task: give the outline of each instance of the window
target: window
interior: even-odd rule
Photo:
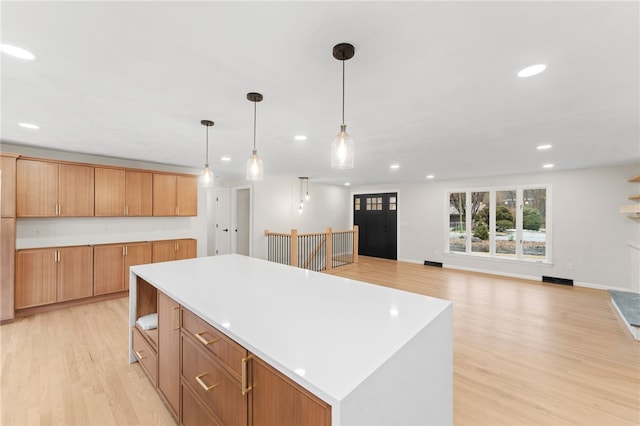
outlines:
[[[550,190],[546,185],[539,187],[518,187],[511,189],[491,189],[476,191],[446,192],[449,203],[447,229],[448,252],[463,253],[496,258],[504,258],[522,260],[549,261],[550,225],[547,196]]]
[[[361,210],[360,209],[360,199],[361,198],[357,197],[355,199],[354,209],[357,211]]]
[[[396,210],[397,206],[396,197],[389,197],[389,210]]]
[[[367,197],[366,202],[366,210],[382,210],[382,197]]]

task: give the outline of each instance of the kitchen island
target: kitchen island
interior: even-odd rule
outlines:
[[[148,291],[140,291],[150,286],[179,305],[182,315],[177,327],[182,327],[180,345],[183,351],[198,340],[215,345],[218,340],[246,352],[247,356],[238,355],[237,365],[226,366],[214,356],[206,357],[222,367],[224,381],[236,379],[248,406],[247,424],[261,424],[257,409],[252,407],[252,394],[261,390],[259,383],[252,382],[257,376],[254,357],[270,367],[286,381],[325,403],[332,425],[452,424],[452,305],[448,301],[237,255],[225,255],[137,266],[131,268],[130,285],[130,361],[143,360],[134,350],[137,317],[149,311],[140,311],[141,299],[147,299]],[[212,327],[210,335],[221,334],[214,338],[189,335],[183,325],[193,317]],[[208,392],[215,393],[215,383],[205,383],[200,379],[202,397],[193,398],[199,406],[204,404]],[[182,394],[190,397],[193,388],[183,384]],[[269,405],[278,406],[278,395],[270,395]],[[186,382],[184,365],[180,369],[182,382]],[[163,345],[160,339],[158,358],[162,358]],[[186,410],[187,402],[178,405]],[[184,418],[174,413],[180,421]]]

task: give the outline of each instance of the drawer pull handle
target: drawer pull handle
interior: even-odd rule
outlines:
[[[252,386],[247,386],[247,366],[248,362],[252,357],[250,354],[249,356],[242,359],[242,378],[241,387],[242,395],[246,395],[250,390],[251,392]]]
[[[206,333],[206,331],[202,331],[204,332],[196,333],[195,336],[200,342],[206,346],[207,346],[218,341],[220,339],[216,338],[208,341],[206,339],[202,337],[202,334]]]
[[[142,356],[141,352],[144,352],[142,351],[140,352],[136,351],[135,352],[136,356],[140,359],[138,360],[141,360],[147,357],[143,356]]]
[[[218,386],[220,385],[218,384],[220,383],[209,386],[206,385],[202,379],[202,377],[208,374],[209,373],[204,373],[195,377],[196,382],[207,392],[213,389]]]

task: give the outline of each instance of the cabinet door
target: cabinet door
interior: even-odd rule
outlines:
[[[125,247],[122,245],[98,245],[93,248],[94,252],[94,267],[93,290],[93,294],[97,295],[123,291],[125,288],[124,282],[125,278],[124,273],[124,255]]]
[[[176,260],[176,241],[172,240],[166,241],[160,241],[152,243],[152,263]]]
[[[129,290],[130,268],[131,266],[143,264],[147,264],[152,262],[152,248],[151,243],[135,243],[125,245],[124,270],[124,289]]]
[[[94,167],[77,165],[59,164],[59,182],[58,187],[59,195],[59,216],[78,217],[94,216]]]
[[[21,250],[16,252],[15,291],[15,308],[18,309],[52,303],[56,302],[56,291],[57,249],[41,249]]]
[[[1,181],[1,217],[15,217],[16,213],[15,203],[16,201],[16,157],[2,156],[1,161],[2,178]]]
[[[125,215],[125,171],[117,169],[103,168],[95,167],[95,216],[121,216]]]
[[[80,247],[68,247],[58,249],[57,288],[57,302],[92,296],[93,290],[93,247],[82,246]]]
[[[176,241],[176,257],[175,255],[176,260],[187,259],[193,258],[197,257],[197,241],[192,239],[183,239]]]
[[[179,419],[179,412],[180,402],[179,398],[180,376],[180,366],[179,362],[180,352],[180,324],[179,317],[180,315],[179,304],[174,301],[163,293],[158,291],[158,387],[173,412],[175,418]]]
[[[57,212],[58,194],[58,165],[57,163],[18,159],[16,166],[16,213],[18,217],[37,217],[56,216]]]
[[[16,220],[13,218],[2,218],[0,231],[1,237],[1,250],[0,255],[1,259],[0,274],[0,321],[9,320],[14,319],[14,274],[15,238],[15,224]]]
[[[177,212],[176,193],[176,175],[157,174],[153,173],[153,216],[175,216]]]
[[[291,425],[304,425],[308,426],[319,425],[331,425],[331,411],[330,406],[313,395],[258,358],[254,356],[252,360],[252,389],[249,394],[252,402],[252,426]]]
[[[177,200],[177,216],[197,216],[197,177],[185,176],[176,176]]]
[[[142,172],[126,171],[125,177],[126,179],[126,211],[126,216],[152,216],[152,174],[148,172]]]

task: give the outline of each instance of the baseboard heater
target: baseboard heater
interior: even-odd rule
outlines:
[[[425,266],[429,266],[442,268],[443,267],[443,263],[441,262],[437,262],[425,260],[424,263]]]
[[[564,285],[573,286],[573,280],[571,279],[562,278],[547,276],[542,276],[542,282],[558,284]]]

